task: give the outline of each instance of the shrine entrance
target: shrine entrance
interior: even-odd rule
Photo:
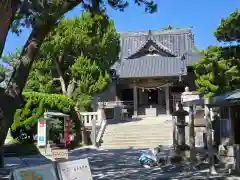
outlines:
[[[156,89],[148,91],[148,105],[155,105],[159,104],[158,99],[158,88],[157,90]]]

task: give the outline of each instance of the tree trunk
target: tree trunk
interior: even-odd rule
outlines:
[[[210,113],[209,109],[207,105],[205,105],[205,111],[204,115],[205,113],[206,126],[207,142],[208,155],[209,167],[210,174],[215,174],[217,173],[215,167],[214,156],[214,152],[212,136],[212,124],[211,120]],[[205,104],[207,104],[206,102]]]
[[[0,3],[0,38],[0,57],[1,57],[4,47],[6,40],[7,35],[11,25],[14,19],[14,17],[20,4],[20,1],[18,0],[1,0]]]
[[[59,9],[58,17],[49,19],[48,20],[46,16],[46,20],[45,23],[33,29],[25,45],[21,54],[21,60],[18,67],[14,71],[10,81],[11,86],[8,86],[5,92],[0,93],[0,149],[2,149],[4,145],[4,142],[6,138],[7,134],[9,128],[12,123],[15,111],[19,108],[22,102],[21,94],[24,88],[30,71],[35,57],[36,56],[41,45],[44,39],[51,30],[56,24],[58,18],[65,14],[67,12],[71,10],[82,2],[82,0],[72,0],[74,1],[69,1],[65,4],[61,6],[64,9]],[[3,160],[4,158],[3,150],[0,155],[0,168],[4,166]]]
[[[54,25],[48,24],[36,29],[33,29],[32,32],[27,41],[22,52],[21,57],[20,63],[17,69],[13,75],[11,79],[12,83],[12,86],[8,88],[6,92],[0,94],[0,134],[1,139],[0,142],[0,149],[3,147],[7,134],[9,128],[12,123],[14,114],[17,108],[18,109],[19,108],[22,102],[21,93],[22,92],[27,80],[32,64],[40,46],[43,41],[45,37]],[[3,167],[3,152],[0,156],[0,167]],[[7,101],[7,106],[6,104]]]
[[[67,89],[67,96],[70,98],[72,98],[74,90],[75,90],[76,85],[76,81],[74,77],[73,77],[71,81],[70,81],[68,86]]]
[[[60,77],[56,79],[60,81],[60,83],[63,95],[68,96],[66,97],[72,98],[74,90],[75,90],[75,87],[76,81],[74,77],[69,81],[68,85],[66,85],[66,83],[64,79],[63,74],[61,67],[61,65],[60,65],[62,61],[62,59],[64,55],[60,55],[58,60],[54,60],[58,76]]]
[[[66,84],[64,80],[62,71],[60,65],[60,64],[62,61],[63,55],[60,55],[58,59],[54,59],[54,62],[56,67],[57,73],[59,77],[58,79],[60,82],[61,87],[62,91],[63,94],[66,95],[67,95],[67,93]]]

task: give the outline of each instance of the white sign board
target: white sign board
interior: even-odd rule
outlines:
[[[59,163],[57,165],[60,177],[61,180],[93,180],[91,172],[89,163],[87,158],[83,159],[79,159],[79,160],[65,162]]]
[[[182,102],[187,102],[191,101],[200,100],[200,96],[197,94],[193,95],[195,94],[185,94],[183,93],[181,97]]]
[[[38,122],[38,139],[37,143],[38,141],[38,146],[45,146],[47,142],[46,139],[46,135],[47,127],[46,120],[44,119],[39,119]]]
[[[23,168],[19,169],[15,169],[12,173],[14,180],[58,180],[57,175],[56,175],[54,166],[51,164],[44,164],[46,165],[42,165],[36,166]]]

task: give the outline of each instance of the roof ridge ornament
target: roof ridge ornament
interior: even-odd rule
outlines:
[[[150,30],[149,29],[148,34],[147,40],[152,40],[152,31]]]

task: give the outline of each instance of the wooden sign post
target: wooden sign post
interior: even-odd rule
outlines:
[[[68,160],[68,150],[66,149],[53,149],[52,152],[52,158],[56,161],[63,161]]]

